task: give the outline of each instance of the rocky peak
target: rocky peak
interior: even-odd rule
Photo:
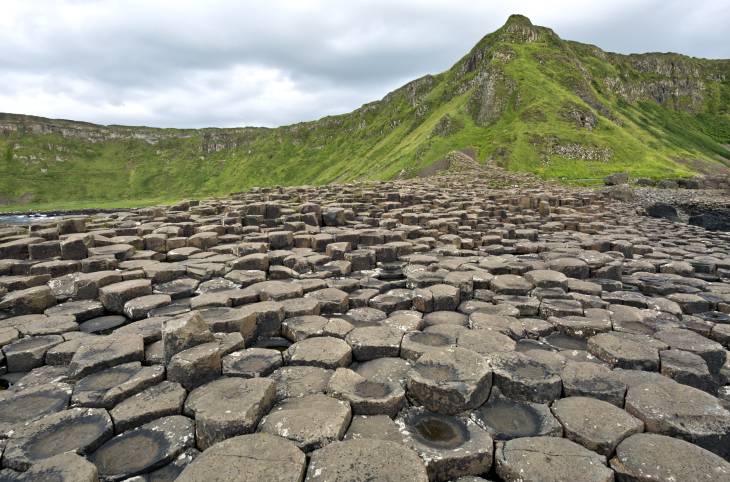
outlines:
[[[533,25],[530,19],[526,16],[519,14],[511,14],[508,18],[503,27],[504,28],[515,26],[528,27],[532,27]]]
[[[529,18],[525,16],[517,14],[512,14],[500,30],[500,39],[507,42],[528,43],[544,40],[546,36],[558,37],[549,29],[533,25]]]

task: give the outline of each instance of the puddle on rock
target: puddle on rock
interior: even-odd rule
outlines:
[[[455,449],[464,444],[469,438],[469,434],[464,422],[455,417],[451,417],[438,414],[426,413],[421,413],[413,415],[408,422],[411,428],[412,433],[418,442],[429,447],[437,449]]]
[[[383,398],[388,396],[392,391],[391,387],[384,383],[369,380],[365,380],[358,383],[354,388],[354,393],[360,397],[369,398]]]
[[[545,342],[560,350],[586,350],[587,346],[587,342],[585,339],[558,332],[555,332],[544,338]]]
[[[491,428],[495,439],[500,440],[507,440],[520,437],[534,436],[539,434],[542,424],[540,414],[534,409],[526,404],[507,399],[498,399],[489,402],[479,409],[474,412],[476,418],[485,426]]]

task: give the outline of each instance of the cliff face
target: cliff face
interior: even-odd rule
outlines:
[[[730,61],[697,59],[675,54],[656,53],[632,55],[608,53],[595,46],[562,40],[550,29],[533,25],[526,17],[512,16],[502,28],[486,36],[447,72],[422,77],[350,113],[273,129],[247,127],[230,129],[159,129],[143,127],[109,126],[0,113],[0,202],[51,202],[178,197],[239,191],[254,185],[295,184],[414,176],[453,150],[471,149],[480,161],[491,160],[511,169],[530,171],[546,177],[587,180],[618,171],[630,171],[634,176],[675,177],[726,170],[730,160]]]

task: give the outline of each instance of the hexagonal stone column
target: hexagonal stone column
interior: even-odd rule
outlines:
[[[13,476],[8,482],[30,482],[39,481],[70,482],[98,482],[98,471],[96,466],[83,457],[71,452],[67,452],[50,457],[37,462],[26,471]],[[4,471],[0,471],[0,477],[1,479]]]
[[[135,279],[111,284],[104,286],[99,289],[99,299],[106,309],[113,313],[124,314],[124,306],[126,302],[138,297],[152,294],[151,280],[145,279]]]
[[[394,327],[384,326],[368,326],[354,329],[347,334],[345,338],[346,342],[351,346],[354,358],[359,361],[365,361],[377,358],[386,357],[395,357],[399,356],[402,341],[404,334],[402,331]]]
[[[403,411],[395,421],[405,438],[405,444],[415,449],[426,465],[430,481],[445,481],[468,475],[476,475],[488,472],[492,465],[493,441],[489,434],[468,418],[433,413],[421,408],[413,407]]]
[[[538,403],[546,403],[560,398],[562,390],[562,382],[560,376],[548,365],[523,354],[514,352],[515,353],[498,353],[490,358],[490,363],[494,371],[494,385],[500,388],[503,394],[513,399]]]
[[[675,436],[700,446],[725,458],[730,458],[730,413],[718,399],[702,391],[665,378],[629,386],[626,397],[626,411],[643,421],[647,432],[651,432]]]
[[[112,421],[105,409],[74,408],[46,416],[36,421],[18,428],[8,440],[3,455],[3,465],[18,470],[26,470],[33,464],[43,459],[66,452],[72,452],[80,454],[86,454],[96,449],[113,435]]]
[[[348,402],[332,398],[322,394],[315,394],[297,398],[286,399],[274,407],[261,421],[258,431],[280,436],[291,440],[305,453],[325,446],[334,441],[341,440],[351,420],[352,412]]]
[[[26,424],[50,414],[63,410],[68,406],[71,392],[71,386],[61,383],[53,383],[30,387],[16,392],[0,392],[0,436],[5,437],[20,424]]]
[[[195,417],[195,430],[198,449],[204,450],[216,443],[234,436],[252,432],[256,427],[263,415],[267,413],[274,404],[276,396],[276,383],[272,380],[264,378],[245,379],[235,377],[218,379],[192,391],[186,399],[184,408],[185,414]]]
[[[261,433],[234,437],[215,444],[199,456],[183,470],[175,482],[225,482],[233,480],[291,482],[302,482],[306,467],[306,459],[304,453],[292,442],[277,436]]]
[[[368,379],[349,369],[339,367],[330,379],[327,388],[327,393],[336,398],[347,401],[351,405],[353,413],[360,415],[372,415],[383,414],[394,417],[405,403],[405,392],[399,383],[388,381],[380,381]]]
[[[189,391],[212,380],[220,376],[222,370],[221,357],[221,349],[220,342],[216,341],[211,343],[205,343],[185,350],[178,353],[172,357],[170,362],[167,366],[167,374],[168,380],[180,383],[184,387]]]
[[[725,481],[730,480],[730,463],[718,456],[698,446],[679,439],[661,435],[645,433],[640,433],[627,438],[617,446],[615,457],[611,461],[611,465],[620,480],[636,482],[712,480],[713,481]]]
[[[555,437],[525,437],[507,441],[502,445],[498,445],[495,452],[496,473],[504,480],[510,482],[525,481],[554,481],[613,482],[614,478],[613,471],[607,467],[605,457],[595,453],[569,440]]]
[[[565,396],[584,396],[606,401],[622,408],[627,387],[610,369],[597,363],[587,362],[568,362],[561,372],[562,383]]]
[[[81,346],[74,354],[69,365],[69,373],[71,377],[78,379],[90,374],[119,364],[144,360],[144,345],[142,336],[134,334],[114,334],[90,339]]]
[[[668,348],[666,344],[646,335],[618,332],[596,334],[588,340],[588,351],[595,356],[607,363],[612,367],[653,371],[657,371],[659,367],[659,351]]]
[[[145,389],[162,381],[165,372],[164,367],[159,365],[147,366],[142,366],[140,362],[130,362],[132,363],[121,364],[87,376],[77,382],[73,390],[72,401],[75,405],[91,407],[98,407],[110,409],[123,400]]]
[[[176,415],[157,419],[135,429],[127,431],[109,440],[88,457],[95,464],[103,480],[119,480],[139,474],[144,474],[161,467],[172,461],[187,448],[192,446],[194,442],[194,425],[193,421],[184,416]]]
[[[110,414],[114,422],[116,434],[161,417],[180,414],[187,394],[185,390],[180,384],[165,380],[158,384],[150,387],[137,394],[122,401],[111,410]]]
[[[380,480],[384,481],[425,482],[429,481],[425,466],[416,452],[398,443],[383,440],[365,439],[358,439],[332,443],[323,448],[313,452],[307,472],[307,480],[326,480],[330,482],[362,482]]]
[[[415,363],[408,382],[408,390],[409,396],[433,412],[449,414],[455,414],[471,408],[476,408],[488,398],[492,383],[492,373],[486,360],[475,352],[463,348],[453,347],[428,352],[419,358]]]
[[[352,360],[352,352],[350,346],[344,341],[338,338],[330,337],[312,337],[295,343],[288,348],[284,354],[284,360],[287,365],[301,365],[312,366],[329,369],[348,366]]]
[[[585,397],[567,397],[554,402],[551,408],[553,413],[564,427],[566,437],[590,449],[603,455],[610,456],[618,443],[629,436],[643,431],[644,426],[643,422],[621,409],[607,402]]]

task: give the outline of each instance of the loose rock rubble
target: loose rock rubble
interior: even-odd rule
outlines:
[[[730,234],[638,214],[636,205],[617,201],[600,191],[572,189],[533,182],[513,187],[509,176],[497,187],[493,177],[508,175],[468,169],[417,180],[333,186],[254,189],[231,197],[0,228],[0,480],[363,481],[730,480]]]

